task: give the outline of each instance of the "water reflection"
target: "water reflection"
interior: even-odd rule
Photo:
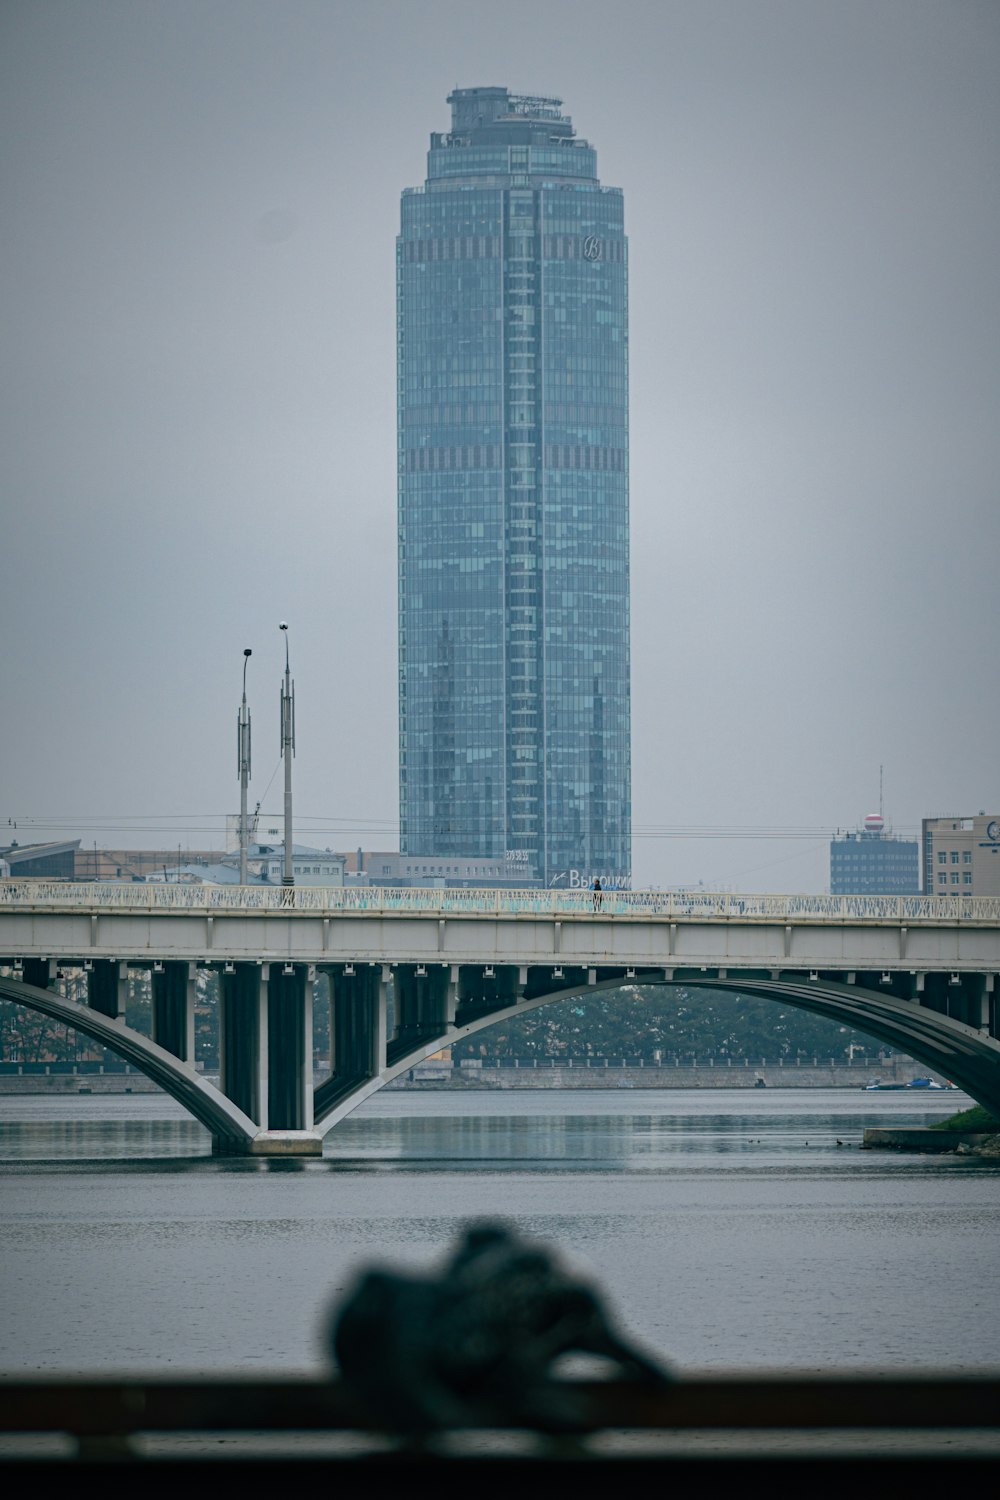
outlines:
[[[960,1094],[925,1109],[898,1095],[866,1096],[862,1108],[854,1091],[790,1091],[768,1095],[766,1109],[749,1110],[746,1090],[644,1092],[624,1098],[612,1091],[587,1091],[587,1095],[386,1093],[341,1122],[325,1140],[323,1160],[213,1158],[211,1135],[164,1096],[0,1099],[0,1163],[43,1164],[169,1162],[175,1169],[227,1172],[374,1171],[443,1172],[528,1170],[541,1173],[613,1170],[632,1172],[797,1169],[879,1170],[923,1167],[935,1159],[939,1167],[973,1169],[984,1164],[964,1158],[888,1157],[859,1152],[865,1126],[874,1123],[930,1124],[965,1102]]]
[[[96,1120],[43,1121],[8,1121],[0,1125],[0,1160],[103,1160],[173,1156],[211,1155],[213,1141],[208,1131],[192,1119],[168,1120]]]
[[[1000,1211],[1000,1168],[977,1160],[861,1152],[857,1147],[865,1123],[929,1123],[936,1115],[924,1102],[810,1091],[766,1100],[713,1091],[711,1098],[676,1090],[671,1096],[511,1097],[395,1094],[373,1101],[331,1133],[324,1159],[213,1158],[209,1134],[164,1099],[0,1100],[1,1266],[0,1363],[8,1372],[106,1370],[317,1370],[322,1360],[320,1334],[329,1301],[364,1261],[427,1265],[470,1217],[500,1215],[585,1263],[633,1334],[686,1367],[983,1365],[996,1361],[997,1329],[992,1286]],[[938,1118],[956,1107],[953,1096],[936,1110]]]

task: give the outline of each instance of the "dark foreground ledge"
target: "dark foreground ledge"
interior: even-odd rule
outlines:
[[[792,1431],[798,1429],[1000,1429],[1000,1374],[885,1376],[870,1374],[820,1377],[795,1373],[686,1377],[662,1388],[623,1382],[567,1382],[580,1399],[580,1432],[724,1429]],[[272,1379],[0,1381],[0,1434],[62,1432],[81,1440],[156,1432],[284,1432],[349,1431],[385,1434],[385,1428],[360,1411],[341,1382],[305,1378]]]
[[[834,1468],[857,1495],[885,1495],[886,1484],[919,1483],[957,1471],[963,1480],[995,1482],[1000,1470],[1000,1375],[838,1376],[795,1374],[688,1377],[660,1389],[619,1382],[573,1383],[579,1419],[572,1434],[537,1433],[456,1431],[437,1436],[421,1448],[408,1447],[358,1410],[342,1384],[309,1379],[237,1380],[0,1381],[0,1467],[5,1484],[36,1484],[54,1470],[86,1476],[88,1493],[99,1485],[109,1494],[175,1492],[177,1484],[203,1486],[246,1482],[248,1492],[314,1478],[336,1483],[338,1497],[371,1493],[375,1484],[425,1480],[439,1497],[493,1494],[518,1486],[519,1498],[594,1477],[595,1467],[626,1482],[660,1480],[746,1484],[815,1485],[821,1469]],[[881,1433],[884,1446],[871,1450],[871,1435]]]

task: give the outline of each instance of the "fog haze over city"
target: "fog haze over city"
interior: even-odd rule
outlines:
[[[254,733],[252,800],[278,811],[279,620],[287,620],[297,689],[296,833],[330,848],[397,846],[394,246],[401,189],[423,182],[429,131],[447,129],[449,90],[486,83],[557,96],[597,153],[601,182],[623,187],[630,252],[633,804],[635,884],[719,883],[746,889],[823,890],[828,878],[827,836],[878,806],[880,764],[895,830],[914,832],[922,816],[997,810],[997,625],[1000,192],[996,172],[1000,12],[992,0],[697,3],[367,3],[9,0],[0,19],[1,156],[5,181],[3,392],[3,734],[0,743],[0,825],[22,842],[67,836],[109,847],[221,847],[225,814],[236,809],[235,723],[245,646]]]

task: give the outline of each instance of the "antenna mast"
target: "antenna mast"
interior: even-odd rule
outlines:
[[[238,772],[241,790],[239,837],[239,882],[241,886],[247,884],[248,827],[247,808],[247,793],[251,770],[251,727],[246,695],[246,673],[248,660],[252,653],[251,648],[244,648],[244,654],[242,702],[238,718]]]
[[[284,855],[282,883],[284,887],[294,886],[292,804],[292,759],[295,747],[294,708],[294,684],[290,675],[287,623],[281,622],[279,629],[285,633],[286,661],[284,681],[281,691],[281,754],[284,759]]]

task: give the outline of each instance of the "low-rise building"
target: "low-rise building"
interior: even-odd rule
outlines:
[[[15,840],[6,846],[0,846],[0,856],[8,867],[9,875],[13,878],[61,879],[70,880],[76,878],[75,869],[79,854],[80,839],[22,845]]]
[[[339,887],[344,885],[345,857],[339,853],[294,843],[292,847],[294,880],[296,885],[311,886]],[[248,851],[248,867],[255,870],[271,884],[281,884],[284,873],[284,844],[252,844]],[[226,862],[232,862],[233,856],[229,855]]]
[[[925,894],[944,896],[1000,896],[1000,815],[981,812],[976,815],[926,818],[922,822],[923,876],[922,888]]]
[[[146,877],[150,882],[239,885],[239,854],[228,853],[210,860],[186,861],[150,874]],[[340,887],[344,885],[345,856],[326,850],[293,843],[293,882],[298,886]],[[282,885],[284,870],[284,844],[251,843],[247,852],[248,885]]]
[[[918,840],[894,836],[880,813],[866,815],[862,826],[833,840],[830,845],[830,891],[832,895],[861,894],[899,895],[919,892],[919,849]]]

